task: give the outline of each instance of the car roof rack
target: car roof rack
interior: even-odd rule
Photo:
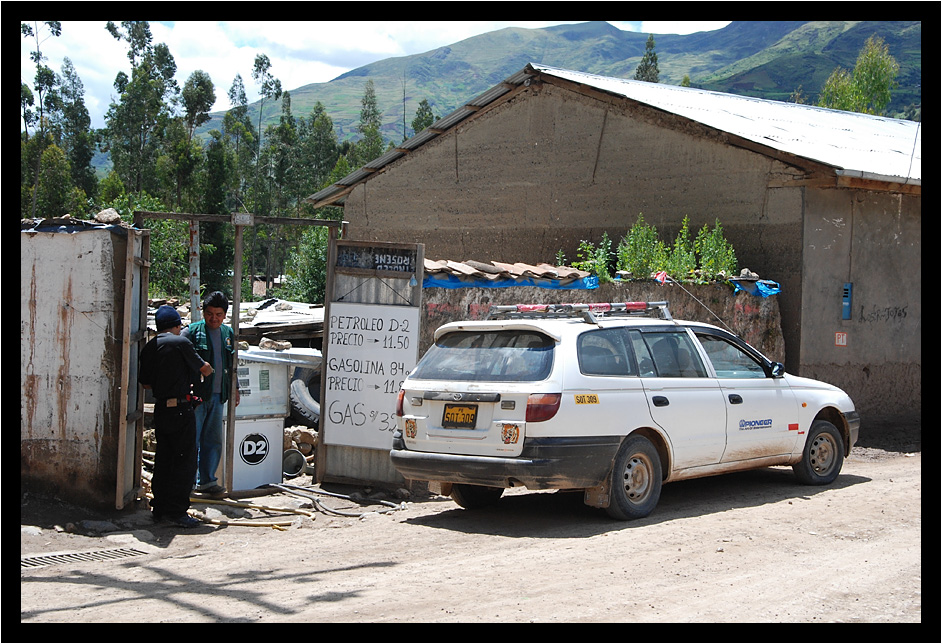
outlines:
[[[659,315],[666,320],[672,320],[667,301],[647,302],[584,303],[578,304],[536,304],[492,305],[486,319],[500,318],[507,319],[540,319],[582,317],[588,323],[597,324],[597,317],[630,316]]]

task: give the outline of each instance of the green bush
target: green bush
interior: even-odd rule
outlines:
[[[697,235],[694,246],[699,257],[700,277],[704,280],[724,279],[736,274],[738,266],[735,252],[731,244],[724,237],[722,228],[717,218],[714,227],[711,231],[706,224]]]
[[[697,267],[697,261],[695,253],[694,243],[690,238],[689,225],[689,218],[685,216],[680,230],[669,253],[664,269],[672,278],[682,281],[693,278],[694,272]]]
[[[664,243],[660,241],[655,226],[644,223],[643,214],[639,213],[638,218],[625,237],[619,242],[616,253],[617,257],[616,268],[620,271],[627,271],[634,279],[647,279],[655,272],[662,269],[666,266],[668,258],[668,251]]]
[[[585,240],[581,240],[577,254],[578,260],[573,263],[573,267],[596,275],[601,283],[612,282],[613,280],[609,266],[612,258],[611,241],[607,233],[603,232],[602,239],[598,247]],[[562,256],[559,252],[557,257]]]
[[[692,241],[689,226],[689,217],[685,216],[681,227],[670,249],[660,240],[655,226],[646,223],[640,212],[636,222],[619,242],[613,254],[610,239],[605,232],[598,247],[590,241],[582,240],[577,251],[577,259],[571,266],[598,276],[600,283],[610,282],[615,271],[627,272],[633,279],[649,279],[657,272],[664,271],[673,279],[680,281],[697,281],[704,283],[715,280],[723,280],[736,274],[738,267],[734,248],[724,237],[722,227],[717,219],[712,230],[706,224]],[[565,256],[561,250],[556,253],[556,265],[566,265]]]

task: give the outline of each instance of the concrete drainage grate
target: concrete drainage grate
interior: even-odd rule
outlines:
[[[101,561],[126,558],[146,554],[145,552],[132,548],[115,549],[78,553],[70,553],[21,557],[21,569],[26,569],[59,564]]]

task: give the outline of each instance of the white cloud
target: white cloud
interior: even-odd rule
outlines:
[[[644,33],[655,34],[675,34],[684,35],[704,31],[710,31],[720,29],[731,23],[728,21],[690,21],[686,22],[678,21],[643,21],[640,31]]]

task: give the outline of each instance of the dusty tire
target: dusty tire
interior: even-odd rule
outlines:
[[[650,440],[642,436],[632,436],[625,440],[616,455],[611,477],[610,505],[605,509],[610,517],[620,520],[628,520],[646,517],[653,511],[658,502],[662,485],[662,473],[660,459],[656,449]]]
[[[843,439],[837,428],[830,422],[823,420],[818,420],[813,423],[809,432],[804,448],[801,460],[793,466],[793,471],[800,482],[809,485],[825,485],[834,481],[841,471],[844,457],[844,448]]]
[[[315,369],[298,367],[294,369],[294,373],[289,390],[289,396],[291,404],[291,417],[296,421],[315,429],[319,429],[320,405],[317,399],[320,394],[320,380]]]
[[[460,507],[467,509],[472,509],[484,507],[495,504],[503,494],[504,488],[461,484],[454,484],[452,488],[451,497]]]

